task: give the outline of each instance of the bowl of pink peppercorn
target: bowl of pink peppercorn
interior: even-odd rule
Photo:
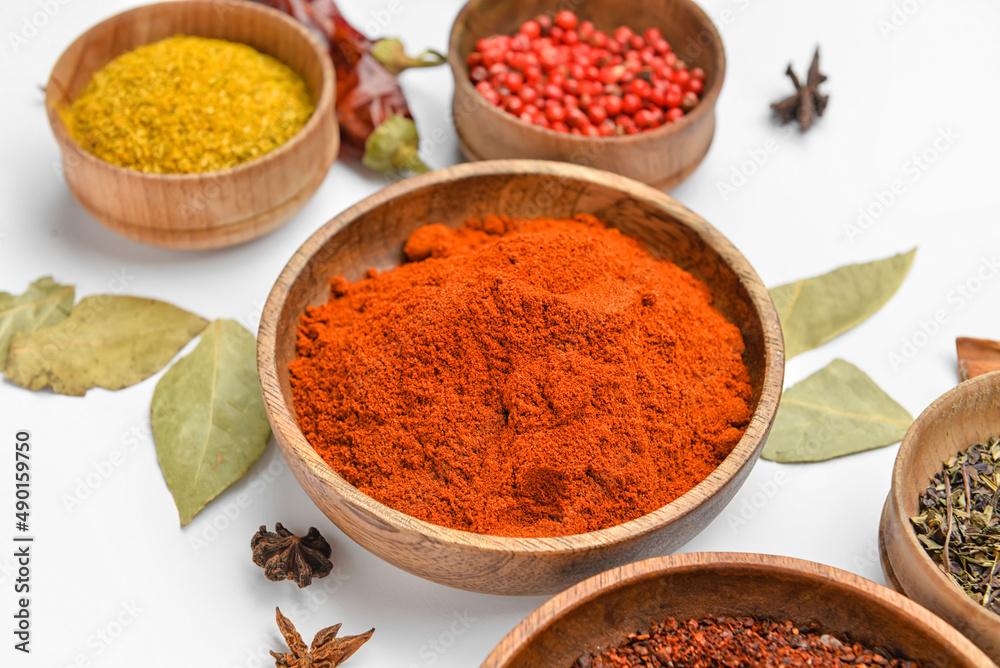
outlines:
[[[668,190],[688,177],[705,157],[714,136],[716,102],[725,76],[725,54],[720,35],[706,13],[692,0],[592,0],[578,3],[575,9],[556,10],[554,3],[543,0],[470,0],[456,18],[450,37],[449,61],[455,80],[454,121],[463,153],[471,160],[526,158],[565,161],[611,171]]]

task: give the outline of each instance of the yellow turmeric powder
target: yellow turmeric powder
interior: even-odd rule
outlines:
[[[116,58],[95,74],[82,94],[60,114],[71,136],[83,149],[112,164],[145,172],[164,173],[189,173],[213,171],[232,167],[260,157],[289,141],[306,123],[315,109],[308,89],[301,77],[281,62],[246,45],[202,37],[175,36],[135,49]]]

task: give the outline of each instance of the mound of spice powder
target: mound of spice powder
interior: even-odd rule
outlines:
[[[708,287],[674,264],[653,258],[641,244],[590,216],[579,215],[573,220],[516,220],[493,215],[455,230],[439,224],[419,228],[403,249],[410,262],[383,274],[373,270],[360,282],[333,281],[330,302],[307,310],[300,320],[297,357],[289,367],[298,423],[315,450],[345,479],[380,502],[419,519],[456,529],[501,536],[536,537],[576,534],[605,528],[642,516],[681,496],[709,475],[733,449],[750,418],[751,393],[740,331],[714,308]]]
[[[96,73],[82,93],[60,115],[72,139],[86,151],[117,166],[153,173],[197,173],[229,168],[260,157],[289,141],[307,122],[315,108],[304,80],[280,61],[249,46],[216,39],[176,35],[120,55]]]
[[[596,655],[581,657],[571,668],[623,668],[630,667],[653,668],[704,668],[715,667],[742,668],[800,666],[834,667],[849,666],[880,666],[886,668],[919,668],[920,664],[895,657],[881,649],[873,649],[821,632],[817,626],[799,630],[791,621],[781,623],[753,618],[706,618],[683,622],[670,618],[641,634],[632,633],[620,646],[606,649]]]

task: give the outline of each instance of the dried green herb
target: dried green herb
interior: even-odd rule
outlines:
[[[83,396],[92,386],[115,390],[138,383],[163,368],[178,351],[207,325],[204,319],[167,303],[151,299],[103,294],[86,297],[75,306],[68,317],[57,325],[26,334],[19,334],[12,340],[5,374],[13,383],[36,391],[50,385],[56,393]]]
[[[908,273],[916,253],[916,249],[907,253],[868,263],[847,265],[823,275],[775,287],[769,291],[781,321],[784,338],[786,357],[790,358],[817,347],[856,326],[878,311],[896,292]]]
[[[976,444],[945,462],[942,471],[936,474],[920,499],[921,514],[911,520],[921,544],[935,562],[968,596],[987,609],[1000,616],[1000,504],[1000,438],[994,437],[986,445]]]
[[[765,459],[785,463],[822,461],[888,445],[900,441],[913,420],[912,416],[861,370],[844,360],[836,359],[830,364],[784,392],[769,436],[761,456]]]
[[[330,545],[315,527],[311,527],[306,535],[300,538],[289,531],[280,523],[276,523],[274,532],[267,531],[262,525],[251,541],[253,563],[264,568],[267,579],[277,582],[287,579],[293,581],[301,588],[310,585],[313,578],[322,578],[328,575],[332,569],[332,564],[329,558],[332,552]]]
[[[276,607],[276,622],[290,650],[290,653],[269,652],[274,657],[277,668],[335,668],[347,660],[371,638],[374,632],[374,628],[363,634],[337,638],[341,623],[320,630],[314,637],[311,646],[307,648],[300,635],[290,621]]]
[[[182,525],[187,525],[202,508],[230,485],[242,477],[263,453],[271,434],[260,391],[256,367],[256,344],[254,336],[234,320],[216,320],[207,327],[194,351],[174,364],[157,383],[151,406],[151,423],[159,461],[165,478],[176,503]]]
[[[75,299],[75,286],[59,284],[47,276],[34,281],[22,295],[13,295],[0,291],[0,372],[5,369],[11,341],[16,334],[27,334],[43,328],[57,325],[68,317]]]

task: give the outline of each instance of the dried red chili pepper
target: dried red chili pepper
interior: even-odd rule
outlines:
[[[429,169],[417,155],[419,139],[409,106],[395,74],[409,68],[439,65],[444,62],[444,56],[432,50],[426,50],[414,58],[407,56],[399,40],[391,39],[374,42],[350,25],[333,0],[256,0],[288,14],[309,27],[326,41],[336,72],[337,96],[336,109],[340,126],[342,150],[361,157],[366,166],[384,172],[408,170],[422,174]]]

